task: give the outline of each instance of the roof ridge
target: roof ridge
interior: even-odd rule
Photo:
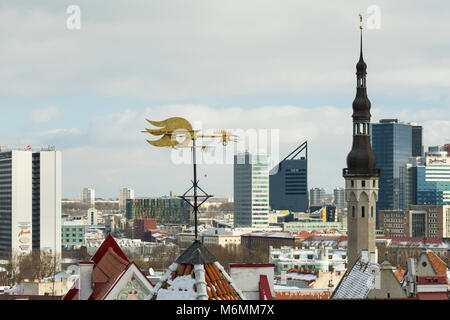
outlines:
[[[440,257],[430,250],[427,250],[427,256],[431,263],[433,269],[437,275],[445,275],[446,277],[447,269],[448,269],[447,265]]]
[[[124,265],[129,265],[130,263],[130,262],[125,260],[116,253],[112,247],[110,247],[107,249],[107,253],[111,254],[113,258],[119,262]]]

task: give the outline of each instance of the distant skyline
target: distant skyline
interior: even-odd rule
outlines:
[[[73,1],[45,1],[3,0],[0,5],[0,29],[9,31],[0,35],[0,107],[2,123],[0,127],[0,145],[17,147],[53,145],[62,152],[63,174],[63,198],[77,199],[82,187],[93,187],[98,198],[117,198],[120,188],[129,187],[135,190],[137,197],[179,194],[188,189],[192,173],[190,165],[175,165],[170,162],[170,150],[151,148],[140,131],[146,127],[145,119],[162,120],[174,116],[186,117],[192,123],[200,120],[205,128],[236,129],[280,129],[280,159],[304,140],[309,140],[309,189],[322,186],[330,194],[335,187],[343,187],[342,169],[351,146],[351,106],[356,90],[355,66],[359,57],[359,13],[365,14],[368,5],[377,4],[381,10],[381,30],[364,29],[364,58],[368,66],[367,85],[372,107],[372,121],[389,118],[416,122],[424,127],[424,146],[450,143],[450,61],[449,56],[450,36],[447,32],[450,7],[449,1],[436,1],[432,7],[424,1],[356,1],[316,3],[305,1],[246,0],[240,1],[199,0],[188,3],[180,0],[154,1],[135,0],[131,7],[127,1],[78,0],[82,22],[80,30],[68,30],[66,9]],[[201,187],[218,197],[233,197],[232,164],[199,166]]]

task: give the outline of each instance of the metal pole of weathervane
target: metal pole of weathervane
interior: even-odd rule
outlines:
[[[237,136],[228,131],[223,130],[217,131],[212,134],[207,135],[199,134],[199,130],[193,130],[191,125],[185,118],[174,117],[161,121],[153,121],[146,119],[150,124],[161,129],[147,129],[142,132],[157,136],[163,136],[158,140],[147,140],[148,143],[157,147],[171,147],[175,149],[184,148],[191,148],[193,164],[193,175],[192,186],[182,195],[176,197],[183,199],[193,208],[195,235],[195,241],[198,241],[198,219],[199,207],[207,200],[214,196],[208,194],[198,185],[197,174],[197,168],[196,149],[200,147],[202,151],[207,151],[215,146],[197,145],[196,142],[197,138],[221,139],[224,147],[231,141],[236,142]],[[193,188],[193,195],[188,194]],[[176,138],[185,139],[180,142]],[[192,147],[190,144],[192,140]]]

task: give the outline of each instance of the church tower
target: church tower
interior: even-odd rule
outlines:
[[[366,82],[366,70],[367,66],[363,59],[362,40],[362,25],[361,30],[360,58],[356,66],[357,84],[356,96],[353,102],[353,142],[352,149],[347,157],[347,168],[343,169],[343,173],[346,183],[346,195],[348,206],[347,222],[348,234],[348,266],[351,267],[358,259],[361,255],[361,251],[367,251],[368,259],[377,263],[377,253],[375,239],[376,204],[378,197],[378,182],[380,170],[376,168],[376,157],[371,147],[371,128],[370,123],[371,115],[370,111],[371,105],[367,95]]]

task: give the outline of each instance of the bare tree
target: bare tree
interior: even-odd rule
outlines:
[[[6,270],[8,281],[13,285],[19,283],[24,279],[35,280],[53,276],[60,267],[60,261],[52,254],[48,252],[35,250],[28,254],[19,254],[16,252],[9,253],[7,260]]]
[[[249,250],[242,246],[238,245],[229,245],[226,247],[214,244],[214,245],[211,244],[206,246],[208,249],[218,260],[227,270],[230,263],[244,263],[248,264],[259,263],[268,263],[269,258],[267,250],[263,246]]]

